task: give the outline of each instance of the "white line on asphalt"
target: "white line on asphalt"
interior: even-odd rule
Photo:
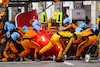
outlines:
[[[24,62],[0,62],[5,64],[6,63],[15,63],[19,64],[28,63],[37,63],[32,61],[31,61],[28,61]],[[65,61],[62,63],[69,65],[75,65],[72,63],[70,63],[66,61]],[[50,62],[48,63],[53,62],[55,61],[53,61],[39,61],[42,62]]]
[[[64,64],[71,65],[75,65],[72,63],[70,63],[66,61],[64,61]]]
[[[17,64],[24,63],[37,63],[34,61],[26,61],[22,62],[0,62],[1,63],[19,63]],[[42,62],[49,62],[47,63],[51,62],[55,62],[53,61],[39,61]]]

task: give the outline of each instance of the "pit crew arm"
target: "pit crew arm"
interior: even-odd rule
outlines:
[[[66,27],[58,31],[63,31],[71,27],[71,24]]]
[[[74,39],[74,37],[71,37],[69,42],[67,46],[68,47],[66,47],[64,52],[67,52],[71,45]]]

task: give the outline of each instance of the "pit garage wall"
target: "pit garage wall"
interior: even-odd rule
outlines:
[[[92,1],[91,6],[91,18],[92,28],[96,23],[96,1]]]
[[[100,3],[100,1],[92,1],[91,6],[91,18],[92,28],[97,22],[97,18],[100,14],[100,12],[98,10],[98,6]]]
[[[100,14],[100,12],[98,10],[98,6],[100,3],[100,1],[91,1],[91,5],[84,5],[84,7],[83,7],[86,11],[86,17],[87,15],[90,20],[89,24],[87,24],[88,27],[92,27],[93,29],[94,25],[96,25],[97,22],[97,18]]]
[[[19,12],[18,11],[18,7],[8,7],[9,13],[9,21],[15,21],[15,17]],[[23,11],[26,9],[23,7],[20,8],[22,13],[26,11]]]
[[[91,27],[92,26],[91,19],[91,5],[84,5],[84,7],[83,7],[86,11],[86,13],[85,13],[89,20],[90,20],[89,24],[87,24],[87,27]]]

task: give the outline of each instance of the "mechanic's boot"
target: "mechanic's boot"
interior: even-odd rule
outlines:
[[[12,59],[14,58],[7,58],[7,59],[9,62],[14,60]]]
[[[25,61],[25,58],[24,57],[20,57],[18,55],[15,59],[15,61]]]
[[[63,58],[59,59],[57,59],[56,62],[64,62]]]
[[[15,59],[15,61],[20,61],[20,57],[18,56],[16,56]]]
[[[76,56],[72,59],[75,60],[80,60],[80,57]]]
[[[41,53],[37,52],[36,55],[36,61],[41,61],[42,55]]]
[[[32,61],[35,61],[35,59],[32,59]]]

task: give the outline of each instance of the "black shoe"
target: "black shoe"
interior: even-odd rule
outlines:
[[[35,61],[33,58],[32,61]]]
[[[15,59],[15,61],[20,61],[20,57],[16,56]]]
[[[33,61],[35,61],[34,54],[33,52],[32,62]]]
[[[15,59],[14,57],[15,61],[20,61],[20,58],[19,53],[17,53]]]
[[[13,61],[13,58],[7,58],[8,61]]]
[[[57,58],[56,62],[64,62],[64,60],[63,59],[59,59],[59,61]]]
[[[26,61],[28,59],[24,56],[20,58],[22,62],[23,61]]]

